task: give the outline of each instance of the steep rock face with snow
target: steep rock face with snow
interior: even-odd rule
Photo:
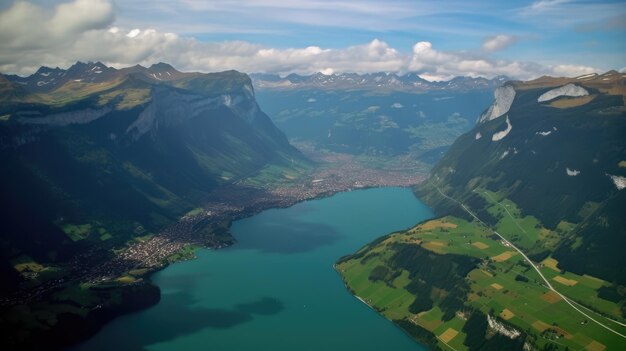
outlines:
[[[492,105],[479,117],[479,123],[484,123],[490,121],[503,115],[508,112],[512,104],[516,94],[515,88],[511,85],[505,85],[496,89],[494,93],[494,101]]]
[[[508,117],[507,115],[506,120],[506,127],[504,130],[494,133],[492,137],[492,141],[499,141],[503,139],[511,132],[512,128],[512,126]]]
[[[464,204],[470,204],[476,213],[482,213],[485,218],[492,218],[473,189],[484,188],[498,193],[514,202],[524,214],[535,216],[545,227],[553,229],[562,221],[577,224],[576,228],[567,234],[557,249],[549,253],[558,260],[561,268],[579,273],[587,273],[611,281],[617,280],[626,285],[626,269],[606,269],[606,267],[626,267],[626,259],[622,253],[617,253],[615,247],[626,247],[626,218],[622,215],[626,204],[626,167],[619,166],[626,164],[626,114],[625,97],[620,89],[626,82],[624,75],[609,72],[584,79],[543,77],[534,81],[513,83],[510,90],[500,90],[493,105],[482,117],[473,129],[459,137],[431,172],[432,183],[427,182],[417,189],[418,195],[441,213],[451,213],[462,216],[454,204],[438,195],[433,183]],[[558,107],[542,103],[561,96],[582,96],[592,90],[596,98],[581,105]],[[505,110],[499,106],[508,106],[505,115],[491,119]]]
[[[569,97],[577,97],[589,95],[589,92],[584,88],[572,83],[556,88],[548,91],[538,97],[537,102],[544,102],[549,101],[562,96]]]

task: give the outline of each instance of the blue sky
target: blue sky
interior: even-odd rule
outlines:
[[[31,26],[39,21],[28,21],[18,9],[28,4],[43,14],[41,26],[64,27],[54,36],[26,28],[5,28],[9,33],[0,34],[0,45],[19,50],[10,55],[0,55],[0,68],[23,72],[34,69],[38,64],[66,65],[77,59],[98,59],[114,65],[145,63],[158,60],[172,62],[182,69],[217,70],[232,68],[250,72],[299,73],[385,70],[398,72],[415,71],[434,78],[446,79],[454,75],[488,75],[504,74],[525,78],[543,74],[570,75],[626,67],[626,1],[539,0],[535,1],[465,1],[369,0],[353,1],[301,0],[297,1],[273,0],[123,0],[45,0],[34,2],[1,2],[0,19],[25,20]],[[66,55],[44,43],[63,38]],[[82,23],[71,28],[53,23],[56,17]],[[88,39],[102,41],[104,49],[89,44]],[[41,62],[22,58],[35,54],[42,56]],[[106,45],[118,45],[105,52]],[[89,19],[69,18],[73,15]]]

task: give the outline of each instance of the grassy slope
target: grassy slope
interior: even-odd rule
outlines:
[[[520,256],[497,240],[493,239],[489,229],[476,223],[453,217],[446,217],[421,224],[405,232],[392,234],[339,262],[337,268],[354,294],[360,297],[390,320],[406,320],[427,330],[438,337],[438,346],[443,349],[449,348],[443,343],[442,338],[455,350],[469,349],[464,343],[466,337],[463,327],[471,310],[478,310],[485,314],[498,316],[528,335],[527,340],[541,347],[549,343],[572,349],[583,349],[595,341],[606,346],[608,350],[618,350],[626,345],[623,339],[591,322],[585,323],[586,318],[574,310],[556,295],[550,292],[542,285],[538,276]],[[481,263],[467,274],[466,282],[470,290],[465,296],[465,307],[458,310],[452,319],[443,318],[442,308],[446,308],[446,301],[442,298],[447,292],[429,286],[427,293],[434,304],[432,308],[418,312],[411,312],[409,308],[416,296],[406,288],[411,280],[424,279],[424,276],[410,276],[405,269],[390,284],[370,279],[375,268],[382,266],[394,271],[393,256],[405,245],[419,246],[437,256],[460,255],[481,259]],[[598,297],[598,289],[602,286],[610,286],[608,282],[589,276],[581,276],[568,272],[563,274],[545,265],[542,271],[559,291],[576,301],[580,301],[616,319],[623,321],[618,304]],[[497,226],[500,233],[512,228],[511,224],[504,221]],[[589,312],[596,318],[617,327],[596,313]],[[459,333],[451,339],[446,339],[455,332],[444,333],[450,328]],[[524,225],[529,219],[519,221],[528,231],[535,226]],[[566,286],[558,281],[577,282],[572,286]],[[538,235],[542,228],[528,235]],[[553,280],[559,276],[570,280]],[[525,277],[528,281],[521,281],[518,276]]]

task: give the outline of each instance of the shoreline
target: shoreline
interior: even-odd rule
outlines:
[[[25,336],[8,341],[13,349],[33,349],[22,344],[29,343],[48,348],[63,349],[76,346],[89,339],[115,318],[154,306],[160,301],[160,288],[152,283],[152,275],[174,263],[195,258],[199,248],[215,250],[236,245],[237,239],[229,232],[233,221],[251,217],[267,210],[287,208],[303,202],[319,200],[345,192],[389,187],[412,188],[426,179],[426,173],[396,170],[373,169],[362,164],[351,156],[332,154],[317,160],[319,167],[295,181],[267,187],[247,185],[245,180],[218,187],[199,208],[201,213],[181,215],[179,220],[169,225],[153,236],[145,240],[132,242],[112,258],[98,264],[86,265],[82,262],[80,254],[68,264],[73,273],[61,281],[53,282],[17,296],[3,298],[0,307],[5,312],[17,306],[34,306],[38,303],[50,303],[52,307],[75,302],[49,299],[54,294],[87,283],[91,292],[98,291],[99,300],[96,305],[77,306],[84,311],[80,313],[65,313],[72,317],[68,324],[70,328],[51,324],[43,328],[29,329],[15,323],[13,330]],[[156,291],[157,297],[149,299],[135,306],[125,306],[126,301],[142,298],[142,288]],[[138,287],[120,301],[112,302],[110,297],[134,287]],[[62,333],[66,329],[75,329],[82,332]],[[102,287],[109,292],[99,292]]]
[[[391,323],[401,331],[408,337],[417,344],[422,347],[426,350],[435,349],[437,344],[426,338],[423,338],[418,335],[413,334],[409,329],[404,327],[405,320],[394,320],[387,318],[378,310],[373,306],[368,303],[362,298],[360,296],[356,295],[355,291],[351,289],[347,282],[345,278],[337,268],[337,264],[343,260],[349,258],[354,255],[354,253],[342,257],[335,263],[333,264],[333,268],[340,278],[344,284],[344,286],[348,293],[360,301],[380,317],[383,318]],[[380,237],[385,237],[389,234]]]
[[[123,310],[117,310],[108,318],[99,320],[97,325],[87,334],[79,336],[68,344],[62,346],[62,348],[75,347],[95,336],[104,326],[115,319],[124,315],[135,313],[147,309],[156,305],[160,302],[160,287],[152,282],[151,277],[157,273],[173,264],[184,261],[197,258],[196,254],[200,249],[213,250],[217,250],[232,246],[237,244],[237,239],[230,234],[230,229],[233,222],[254,216],[266,210],[288,208],[296,205],[302,203],[324,199],[342,193],[360,190],[364,190],[380,188],[411,188],[412,185],[401,186],[393,185],[377,185],[355,188],[351,188],[335,191],[325,192],[321,192],[312,197],[297,199],[295,201],[285,202],[272,206],[254,206],[243,211],[238,212],[229,218],[227,229],[233,241],[227,245],[216,247],[208,247],[196,245],[193,249],[194,257],[181,259],[176,261],[164,263],[163,265],[150,270],[141,275],[143,285],[158,290],[158,298],[151,300],[151,302],[138,308],[131,308]],[[137,296],[141,298],[141,292]],[[371,308],[366,302],[361,300]]]

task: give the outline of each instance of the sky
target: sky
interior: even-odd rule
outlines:
[[[99,61],[115,67],[166,62],[181,70],[207,72],[234,69],[249,73],[303,74],[357,72],[414,72],[429,80],[446,80],[459,75],[492,77],[500,74],[519,79],[531,79],[542,75],[574,76],[595,72],[626,69],[626,1],[582,0],[489,1],[379,0],[117,0],[38,0],[22,1],[0,0],[0,72],[30,75],[42,66],[67,68],[77,61]]]

